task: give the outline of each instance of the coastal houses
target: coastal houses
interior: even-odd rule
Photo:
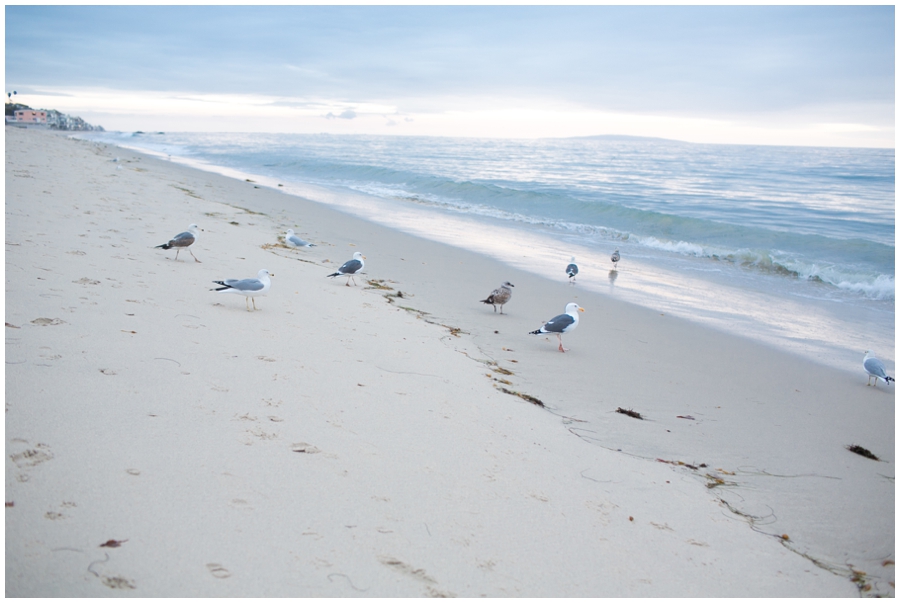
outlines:
[[[14,113],[15,121],[18,123],[22,123],[47,124],[47,111],[26,109],[24,110],[16,110]]]
[[[86,122],[82,118],[68,115],[56,110],[35,110],[28,108],[18,108],[14,110],[7,106],[6,124],[22,127],[45,127],[53,129],[72,131],[89,131],[94,130],[103,131],[102,126],[94,126]]]

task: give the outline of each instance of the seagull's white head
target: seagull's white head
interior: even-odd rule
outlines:
[[[353,259],[358,260],[362,260],[367,258],[359,252],[354,252],[353,257]]]
[[[290,238],[290,237],[294,236],[295,233],[294,233],[293,229],[288,229],[285,235],[286,238]]]
[[[577,312],[584,312],[584,309],[580,307],[577,303],[572,302],[566,305],[566,313],[573,316],[577,316]]]
[[[503,286],[508,287],[513,287],[515,286],[511,283],[507,281],[503,283]]]
[[[271,273],[266,269],[261,269],[258,273],[258,278],[261,280],[267,277],[273,276],[275,275]]]

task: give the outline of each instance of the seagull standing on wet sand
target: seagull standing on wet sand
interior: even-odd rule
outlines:
[[[294,247],[311,247],[316,245],[309,242],[301,238],[297,237],[292,229],[288,229],[284,237],[287,245]]]
[[[347,261],[334,273],[326,276],[328,277],[345,276],[349,277],[346,286],[347,286],[356,274],[359,274],[364,267],[364,261],[366,258],[359,252],[355,252],[353,255],[353,259]],[[353,280],[355,287],[356,285],[355,280]]]
[[[255,303],[255,297],[266,295],[271,286],[270,274],[268,270],[264,269],[259,271],[257,278],[239,279],[227,279],[223,281],[212,281],[222,287],[210,290],[225,293],[232,293],[244,295],[248,311],[251,311],[250,306],[251,299],[253,303],[253,310],[257,310]]]
[[[584,309],[578,306],[578,304],[572,302],[567,304],[565,313],[557,316],[548,321],[539,329],[528,333],[536,335],[550,333],[555,333],[559,341],[559,351],[564,352],[568,350],[563,347],[561,340],[561,334],[570,332],[578,326],[579,318],[579,312],[584,312]]]
[[[875,377],[874,387],[877,387],[878,378],[882,380],[886,383],[894,382],[895,379],[887,375],[885,366],[882,361],[875,357],[871,356],[871,352],[867,350],[864,355],[863,364],[864,368],[869,375],[867,386],[871,384],[872,377]]]
[[[613,253],[612,252],[611,258],[610,258],[614,266],[614,270],[616,270],[618,261],[620,261],[620,255],[619,250],[617,247]]]
[[[493,290],[489,296],[480,302],[486,304],[492,304],[495,313],[497,310],[497,305],[500,305],[500,313],[503,314],[503,305],[508,302],[511,297],[512,292],[510,288],[515,286],[507,281],[502,284],[499,288]]]
[[[575,258],[574,256],[570,258],[570,262],[566,268],[566,274],[568,275],[570,283],[575,283],[575,277],[579,271],[578,267],[575,262]]]
[[[161,248],[165,250],[172,248],[176,248],[176,255],[175,259],[176,261],[181,248],[187,248],[196,262],[200,262],[189,248],[197,240],[199,228],[196,224],[191,224],[187,231],[179,233],[166,243],[157,246],[154,248]]]

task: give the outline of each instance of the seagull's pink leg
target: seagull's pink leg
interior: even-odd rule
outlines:
[[[567,349],[563,347],[561,340],[561,335],[558,334],[557,336],[559,341],[559,348],[558,348],[560,352],[565,352],[568,350]]]

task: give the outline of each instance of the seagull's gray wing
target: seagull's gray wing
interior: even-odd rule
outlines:
[[[345,275],[350,274],[354,274],[363,267],[361,261],[353,259],[346,262],[339,268],[338,272]]]
[[[887,376],[885,366],[882,361],[876,358],[867,358],[864,363],[864,367],[869,374],[879,377],[883,379]]]
[[[264,284],[258,279],[249,278],[251,279],[240,279],[242,280],[229,279],[225,280],[224,284],[231,288],[244,292],[249,292],[262,290],[264,288]]]
[[[553,318],[543,325],[543,331],[554,333],[562,333],[576,321],[570,314],[562,314]]]

